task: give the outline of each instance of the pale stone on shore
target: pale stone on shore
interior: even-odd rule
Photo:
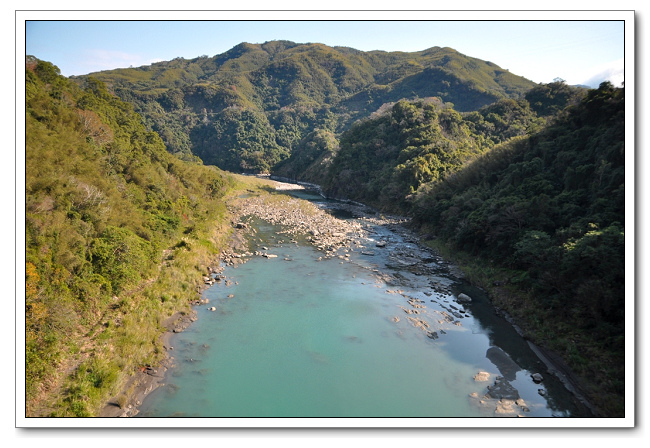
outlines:
[[[480,371],[474,376],[474,380],[478,382],[483,381],[488,381],[490,377],[490,375],[488,372]]]

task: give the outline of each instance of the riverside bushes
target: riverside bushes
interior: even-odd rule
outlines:
[[[110,94],[103,83],[90,77],[83,89],[59,74],[58,67],[30,57],[26,62],[25,296],[27,416],[93,416],[101,404],[139,364],[156,362],[162,356],[157,337],[162,333],[161,320],[188,305],[208,265],[215,260],[225,229],[226,211],[223,198],[233,182],[217,168],[185,163],[167,152],[158,134],[148,131],[130,105]]]
[[[624,89],[604,82],[599,88],[589,91],[581,101],[566,108],[546,127],[538,132],[508,140],[496,146],[440,182],[426,185],[419,189],[410,208],[415,224],[426,233],[434,234],[454,251],[462,251],[480,259],[479,264],[501,268],[500,278],[491,278],[505,284],[522,299],[517,302],[498,303],[514,315],[522,326],[527,326],[533,339],[560,352],[583,377],[594,402],[606,416],[622,415],[624,407],[624,362],[625,294],[625,204]]]

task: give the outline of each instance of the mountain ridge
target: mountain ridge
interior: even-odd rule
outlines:
[[[495,305],[508,311],[531,339],[559,352],[584,380],[588,394],[604,415],[621,415],[624,410],[624,161],[624,91],[604,82],[597,90],[576,89],[561,82],[533,86],[516,99],[503,97],[475,110],[460,113],[444,93],[472,102],[501,95],[495,92],[480,93],[478,81],[454,76],[452,66],[471,68],[477,62],[435,49],[428,53],[448,65],[425,68],[402,53],[372,57],[355,65],[321,45],[304,47],[273,43],[266,48],[244,43],[219,63],[229,70],[216,77],[216,59],[205,57],[193,64],[181,59],[163,62],[159,70],[120,71],[110,87],[97,77],[65,79],[54,65],[28,57],[26,61],[27,168],[26,237],[27,349],[30,398],[39,398],[43,381],[61,358],[89,348],[68,338],[80,330],[74,320],[117,342],[118,364],[107,365],[100,356],[80,365],[69,392],[61,398],[59,415],[88,415],[118,379],[117,371],[157,360],[151,352],[122,356],[144,340],[152,340],[139,322],[125,316],[147,316],[151,333],[157,331],[155,315],[172,311],[190,299],[211,255],[219,248],[212,226],[227,225],[223,199],[231,184],[230,176],[212,167],[201,166],[197,158],[252,172],[273,171],[323,184],[324,190],[372,205],[384,212],[408,213],[424,240],[453,259],[467,253],[467,280],[488,290]],[[393,70],[384,72],[383,84],[345,96],[388,60]],[[403,99],[399,96],[435,86],[450,87],[440,95]],[[165,275],[140,292],[137,288],[154,278],[160,265]],[[170,156],[170,143],[191,149]],[[269,51],[279,55],[275,65],[267,65]],[[496,64],[482,61],[495,74]],[[498,68],[500,78],[510,77]]]
[[[331,47],[321,43],[301,43],[279,40],[256,44],[243,42],[218,55],[158,62],[142,67],[104,71],[72,78],[82,86],[91,78],[100,79],[123,100],[132,103],[149,128],[159,133],[170,152],[180,154],[188,160],[198,155],[203,162],[233,171],[270,172],[276,164],[288,158],[300,140],[319,128],[339,134],[360,118],[367,117],[386,103],[407,99],[438,97],[462,112],[474,110],[504,98],[518,98],[537,84],[511,73],[492,62],[466,56],[451,48],[435,46],[416,52],[363,51],[348,47]],[[233,109],[247,111],[242,132],[234,139],[214,139],[215,129],[233,127]],[[260,141],[268,142],[266,146],[259,146]]]

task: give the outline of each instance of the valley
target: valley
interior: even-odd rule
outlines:
[[[605,83],[593,90],[557,82],[537,85],[495,65],[439,46],[417,53],[363,52],[349,48],[275,41],[262,44],[240,44],[224,54],[187,60],[179,58],[142,67],[107,71],[65,78],[53,63],[26,57],[26,176],[25,235],[26,415],[34,417],[91,417],[110,409],[117,416],[138,409],[137,379],[169,363],[168,319],[184,315],[188,331],[206,324],[204,300],[222,288],[206,285],[205,276],[234,275],[243,259],[290,265],[293,256],[329,267],[349,280],[353,272],[342,268],[354,261],[365,273],[374,262],[379,287],[357,305],[396,299],[388,305],[422,347],[444,342],[440,330],[412,315],[424,305],[453,317],[461,293],[482,297],[480,304],[467,307],[479,333],[487,337],[492,317],[506,330],[498,345],[525,374],[526,403],[541,399],[530,375],[545,368],[528,343],[561,362],[591,410],[563,404],[557,415],[623,416],[625,386],[625,318],[631,311],[625,299],[625,89]],[[473,374],[492,369],[491,375],[512,379],[485,357],[493,342],[488,337],[463,380],[474,387]],[[322,209],[306,191],[280,190],[268,176],[320,185]],[[261,226],[279,233],[259,247],[250,231]],[[368,287],[351,282],[348,296],[368,293]],[[462,395],[481,398],[488,391],[463,389]],[[215,311],[230,309],[220,291]],[[274,244],[288,244],[287,253],[273,253]],[[412,291],[411,276],[427,284]],[[508,339],[524,348],[507,350]],[[372,354],[381,352],[373,338]],[[300,254],[292,252],[300,239]],[[321,352],[312,350],[315,363]],[[201,309],[195,321],[193,307]]]

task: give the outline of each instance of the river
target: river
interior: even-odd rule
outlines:
[[[549,374],[541,361],[508,322],[494,312],[483,292],[464,283],[456,268],[421,246],[400,225],[380,225],[372,217],[305,191],[297,191],[292,194],[311,201],[338,218],[362,225],[364,236],[324,257],[324,251],[309,243],[308,236],[282,234],[283,227],[252,217],[248,222],[256,231],[249,244],[259,255],[247,257],[247,262],[224,268],[222,280],[203,292],[209,303],[197,307],[199,320],[171,340],[174,367],[168,371],[165,385],[152,392],[140,407],[139,417],[393,417],[411,418],[454,417],[584,417],[585,412],[558,379]],[[458,302],[461,293],[471,297],[471,302]],[[534,373],[542,374],[542,381],[532,379]]]

